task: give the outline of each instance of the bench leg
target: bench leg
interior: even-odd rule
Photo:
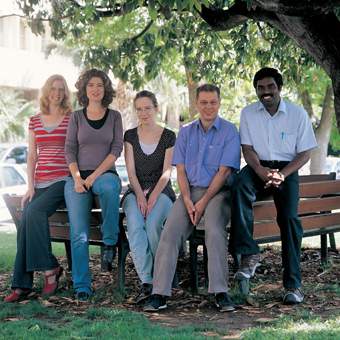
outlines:
[[[328,260],[328,256],[327,241],[327,234],[322,234],[320,235],[321,239],[321,262],[322,264],[326,264]]]
[[[203,253],[204,269],[205,286],[205,288],[208,288],[209,281],[208,274],[208,256],[207,249],[205,245],[203,245]]]
[[[70,241],[65,241],[64,243],[65,249],[67,260],[68,265],[68,269],[71,273],[72,269],[72,263],[71,248]]]
[[[336,248],[336,243],[334,233],[329,233],[328,236],[329,236],[330,248],[334,251],[338,250]]]
[[[121,292],[123,292],[125,288],[125,268],[126,258],[130,250],[129,245],[127,240],[121,240],[121,242],[119,246],[118,247],[118,287]]]
[[[192,293],[193,295],[197,294],[198,290],[198,283],[197,264],[197,249],[198,245],[194,242],[190,241],[190,260],[191,280],[191,287]]]

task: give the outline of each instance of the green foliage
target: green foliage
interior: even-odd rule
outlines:
[[[12,142],[25,137],[26,133],[26,128],[28,119],[34,112],[32,103],[27,101],[17,92],[13,90],[7,89],[2,89],[0,93],[0,142]]]
[[[340,135],[338,130],[336,126],[336,122],[335,117],[333,118],[332,131],[331,129],[330,143],[332,147],[333,151],[340,151]]]

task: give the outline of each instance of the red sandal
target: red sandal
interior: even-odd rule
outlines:
[[[12,293],[4,298],[4,302],[9,303],[18,302],[24,299],[31,293],[31,289],[24,289],[18,288],[13,290],[12,289]],[[21,290],[20,291],[20,292],[17,291]]]
[[[42,295],[46,296],[53,295],[58,287],[59,281],[60,278],[63,272],[63,267],[59,266],[60,267],[55,268],[52,273],[48,274],[45,274],[45,283],[42,291]],[[55,276],[55,280],[53,283],[49,283],[48,280],[48,279],[53,276]]]

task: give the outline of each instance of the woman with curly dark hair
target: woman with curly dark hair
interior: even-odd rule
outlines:
[[[78,101],[84,108],[73,113],[70,121],[65,144],[66,159],[72,176],[67,181],[65,187],[65,197],[71,228],[72,272],[73,283],[77,299],[83,301],[88,300],[92,294],[91,283],[91,277],[89,267],[89,251],[88,244],[90,220],[90,211],[92,206],[93,194],[98,196],[102,212],[102,224],[101,229],[105,246],[102,255],[102,267],[107,270],[111,270],[111,264],[115,255],[119,229],[118,223],[119,219],[119,196],[121,189],[121,184],[115,168],[115,162],[123,149],[123,133],[121,116],[119,112],[108,108],[115,94],[109,77],[102,71],[95,69],[91,69],[81,74],[76,84]]]

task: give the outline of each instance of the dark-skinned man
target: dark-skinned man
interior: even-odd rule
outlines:
[[[261,69],[255,74],[253,82],[259,101],[249,105],[242,110],[240,125],[241,144],[244,157],[247,164],[237,176],[234,187],[233,196],[231,226],[230,249],[232,253],[241,255],[241,262],[240,267],[235,276],[237,280],[249,279],[253,276],[260,260],[259,248],[253,238],[253,211],[252,204],[260,193],[273,195],[277,213],[277,222],[280,228],[282,247],[283,285],[285,289],[283,296],[283,304],[296,304],[302,302],[304,297],[301,288],[300,253],[303,230],[298,215],[299,188],[298,171],[309,160],[311,150],[317,146],[310,119],[304,109],[281,98],[281,91],[283,83],[281,74],[275,69],[266,67]]]

